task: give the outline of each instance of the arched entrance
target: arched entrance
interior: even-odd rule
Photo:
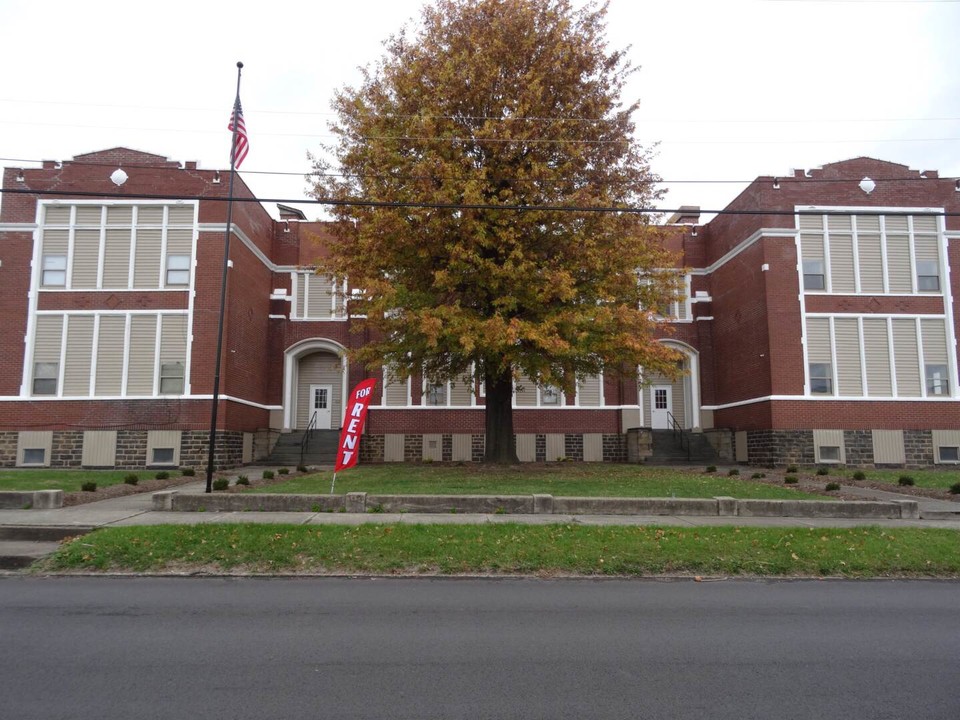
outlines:
[[[701,429],[700,402],[699,364],[698,351],[685,343],[673,340],[660,341],[683,354],[682,366],[683,374],[674,380],[655,374],[645,375],[641,369],[641,384],[638,401],[641,408],[643,425],[655,429],[666,429],[670,427],[667,412],[685,429]]]
[[[347,395],[346,349],[340,344],[330,340],[317,338],[302,341],[286,349],[284,357],[284,430],[306,429],[316,412],[318,429],[338,429],[342,426],[343,410],[343,400]]]

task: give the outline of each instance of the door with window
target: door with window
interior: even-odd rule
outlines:
[[[651,409],[651,427],[654,429],[669,429],[670,425],[669,416],[672,412],[672,387],[669,385],[654,385],[650,387]]]
[[[310,394],[309,417],[312,418],[315,412],[317,417],[315,425],[316,429],[331,429],[332,413],[331,407],[332,403],[332,385],[310,385]]]

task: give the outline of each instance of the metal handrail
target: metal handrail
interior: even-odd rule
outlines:
[[[673,432],[674,438],[678,440],[680,445],[681,450],[686,450],[687,460],[689,461],[691,457],[691,444],[688,438],[686,438],[682,427],[670,411],[667,411],[667,415],[669,423]]]
[[[316,430],[317,422],[317,413],[315,410],[306,429],[301,444],[300,461],[299,465],[300,467],[304,466],[304,459],[308,443],[311,436],[311,432]]]

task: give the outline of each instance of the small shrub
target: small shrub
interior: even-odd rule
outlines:
[[[505,510],[502,506],[498,506],[495,511],[495,514],[499,515],[503,515],[506,511]]]
[[[826,484],[825,489],[826,492],[838,491],[840,488],[840,484],[836,482],[831,482]]]
[[[265,480],[273,479],[275,475],[273,471],[271,470],[264,470],[262,474],[262,478]]]
[[[456,507],[451,507],[450,512],[452,514],[457,514],[458,511]]]
[[[368,511],[370,513],[384,513],[384,508],[382,504],[378,504],[369,508]]]
[[[949,489],[949,493],[957,495],[960,494],[960,482],[959,482],[952,484]]]
[[[765,473],[761,472],[754,472],[751,476],[752,479],[761,479],[766,477]]]
[[[190,467],[186,467],[181,469],[182,476],[191,477],[195,476],[195,469]]]
[[[901,486],[914,486],[915,482],[914,478],[908,475],[901,475],[898,480],[898,484]]]
[[[829,474],[829,472],[828,468],[824,467],[819,467],[816,472],[816,475],[821,476],[825,476]]]
[[[97,483],[92,481],[87,481],[89,482],[84,482],[81,486],[81,490],[85,492],[95,492],[97,489]]]
[[[866,476],[865,472],[858,470],[853,474],[853,478],[854,480],[861,481],[866,480]]]
[[[733,468],[728,471],[727,475],[730,476],[739,476],[740,472],[738,468]]]
[[[716,472],[717,468],[715,465],[711,465],[706,468],[705,472],[710,473]]]
[[[124,483],[130,485],[134,486],[138,484],[139,479],[138,475],[134,473],[129,473],[124,478]]]
[[[155,474],[155,478],[160,480],[164,480],[169,478],[170,476],[169,472],[165,471],[160,471]]]
[[[311,507],[311,512],[318,513],[322,511],[321,505],[317,504],[313,504]]]
[[[235,482],[236,485],[249,486],[250,484],[249,478],[245,475],[239,475]]]
[[[225,478],[218,478],[213,481],[212,486],[213,490],[218,491],[222,491],[226,490],[229,486],[229,479]]]
[[[296,469],[297,469],[298,472],[305,473],[307,472],[307,467],[304,465],[298,465]]]
[[[784,477],[784,483],[789,484],[794,484],[798,483],[798,477],[793,475],[788,475]]]
[[[431,457],[425,457],[427,458],[423,458],[423,463],[427,463],[428,464],[433,462],[433,458]]]
[[[277,470],[278,475],[284,475],[289,474],[289,468],[283,467],[282,467]]]
[[[793,474],[797,473],[799,468],[795,465],[789,465],[786,469],[786,473]]]

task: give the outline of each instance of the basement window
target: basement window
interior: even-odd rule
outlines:
[[[152,452],[151,465],[174,465],[174,448],[154,448]]]
[[[818,448],[819,457],[818,462],[829,463],[840,463],[840,450],[839,446],[833,446],[823,445]]]
[[[23,452],[23,465],[45,465],[46,456],[45,458],[46,448],[26,448]]]
[[[960,447],[956,446],[941,446],[938,448],[939,462],[942,463],[956,463],[960,462]]]

